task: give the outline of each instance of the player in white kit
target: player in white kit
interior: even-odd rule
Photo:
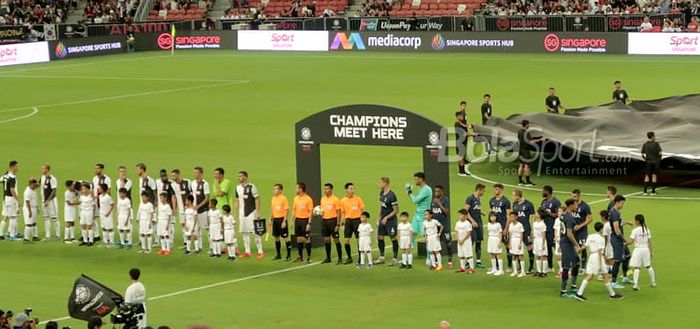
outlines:
[[[98,162],[95,166],[95,175],[92,180],[92,193],[96,203],[95,203],[97,211],[95,212],[95,216],[92,227],[93,232],[95,240],[98,241],[100,240],[100,224],[98,220],[99,218],[99,210],[100,206],[98,195],[98,187],[102,185],[102,184],[106,184],[108,187],[107,193],[111,195],[111,180],[108,176],[104,175],[104,164]]]
[[[194,243],[196,252],[199,252],[198,245],[196,242],[198,238],[197,232],[199,231],[197,216],[197,210],[194,206],[194,195],[188,195],[185,199],[185,207],[183,221],[183,229],[185,237],[185,254],[190,254],[192,251],[192,244]]]
[[[221,211],[217,207],[217,203],[218,203],[216,199],[211,199],[209,203],[209,210],[207,214],[209,225],[209,237],[211,249],[210,257],[221,257],[221,253],[223,238],[223,230],[222,215]]]
[[[64,194],[64,220],[65,224],[64,235],[64,243],[70,244],[75,242],[75,223],[78,215],[79,195],[80,184],[71,180],[65,181],[66,190]]]
[[[427,250],[430,254],[428,256],[431,270],[440,271],[442,270],[442,262],[440,236],[445,228],[438,221],[433,219],[431,210],[426,210],[424,213],[424,217],[423,228],[425,233],[426,239]]]
[[[510,251],[513,257],[513,271],[510,277],[525,277],[525,264],[523,256],[524,250],[523,236],[525,231],[523,225],[518,221],[516,212],[512,211],[508,214],[509,225],[508,223],[507,233],[509,237]]]
[[[588,248],[590,256],[587,262],[585,271],[586,275],[581,284],[574,298],[580,301],[585,301],[588,299],[584,295],[585,290],[590,281],[595,275],[603,275],[604,284],[608,292],[611,299],[620,299],[624,298],[621,294],[617,294],[613,289],[611,283],[611,279],[608,273],[608,268],[604,254],[605,250],[605,240],[602,234],[604,224],[599,222],[594,225],[595,233],[588,236],[583,246],[576,248],[578,253],[585,248]]]
[[[131,201],[128,197],[128,190],[123,187],[119,189],[119,197],[117,201],[117,223],[119,232],[120,244],[120,248],[126,248],[130,249],[132,245],[132,220],[133,214]]]
[[[546,239],[546,234],[547,228],[545,223],[539,215],[538,213],[533,215],[534,220],[532,225],[532,229],[533,253],[536,258],[536,272],[533,277],[543,278],[547,276],[548,268],[547,260],[548,254]]]
[[[192,232],[198,236],[195,240],[195,252],[198,253],[203,249],[203,242],[204,236],[208,236],[209,223],[208,222],[207,213],[209,209],[210,189],[208,182],[203,179],[203,168],[198,166],[194,168],[193,174],[194,178],[191,182],[191,192],[194,198],[192,203],[197,211],[196,218],[197,219],[196,232]]]
[[[18,220],[20,204],[16,174],[18,170],[18,162],[13,160],[9,164],[9,170],[2,176],[0,176],[0,181],[3,185],[3,203],[2,214],[3,218],[0,222],[0,240],[5,240],[5,228],[9,221],[8,231],[10,240],[16,239],[18,232]]]
[[[160,243],[161,249],[158,253],[158,255],[170,255],[171,253],[170,233],[171,229],[171,224],[174,219],[174,214],[169,202],[168,193],[160,193],[159,198],[157,220],[157,232]]]
[[[359,243],[360,262],[357,266],[357,268],[366,268],[370,269],[373,267],[372,252],[372,237],[371,237],[373,230],[371,226],[368,222],[370,216],[368,212],[363,212],[360,218],[361,222],[358,227]]]
[[[458,213],[459,219],[455,225],[455,230],[457,234],[457,242],[458,256],[460,260],[460,269],[456,272],[465,272],[468,274],[476,273],[473,259],[472,240],[472,234],[473,228],[472,224],[468,219],[469,212],[465,209],[460,209]]]
[[[38,198],[37,189],[39,185],[36,179],[32,178],[28,181],[28,185],[24,191],[23,196],[23,213],[25,226],[24,235],[24,242],[38,241],[37,219],[38,215]]]
[[[639,291],[639,284],[638,284],[641,266],[646,267],[650,278],[652,288],[656,287],[655,273],[651,263],[652,253],[651,233],[645,223],[644,215],[638,214],[635,217],[635,227],[632,231],[630,237],[633,240],[627,243],[630,244],[634,244],[634,249],[630,261],[630,266],[634,269],[633,276],[634,290]]]
[[[45,164],[41,166],[42,171],[42,175],[40,179],[42,202],[42,214],[45,230],[45,241],[50,241],[52,228],[55,229],[55,235],[57,240],[60,240],[60,224],[58,220],[58,201],[57,197],[58,181],[50,172],[51,169],[49,164]]]
[[[562,263],[562,253],[560,243],[560,241],[562,234],[565,234],[566,230],[563,223],[562,218],[566,209],[567,208],[562,206],[558,210],[558,215],[554,222],[553,231],[555,245],[554,249],[554,253],[558,267],[556,276],[559,278],[561,277],[563,268]]]
[[[397,226],[397,230],[399,242],[399,246],[402,254],[402,263],[399,269],[412,269],[412,262],[413,258],[411,240],[413,236],[413,231],[411,223],[409,221],[410,217],[407,212],[402,212],[400,215],[400,222]]]
[[[503,233],[503,229],[498,219],[498,213],[492,211],[489,215],[489,222],[487,226],[488,239],[487,244],[487,251],[491,256],[491,260],[492,268],[487,274],[498,276],[503,275],[504,273],[500,256],[502,252],[501,244]]]
[[[79,207],[80,211],[79,213],[82,239],[81,246],[90,246],[94,245],[94,232],[93,228],[95,215],[97,213],[96,209],[96,200],[91,192],[89,183],[83,182],[81,185],[81,193],[79,197]]]
[[[224,205],[222,208],[223,214],[224,242],[227,247],[228,257],[229,261],[236,261],[236,246],[235,246],[237,242],[236,237],[235,226],[236,222],[235,219],[231,213],[231,207],[228,205]]]
[[[148,192],[141,192],[141,202],[139,207],[137,216],[139,223],[139,231],[141,247],[139,253],[150,253],[152,245],[153,223],[156,221],[156,215],[154,205],[150,201],[150,196]]]
[[[104,183],[98,187],[99,200],[100,206],[99,211],[100,219],[101,225],[102,223],[103,242],[106,246],[110,248],[114,246],[114,229],[113,212],[115,208],[115,205],[109,193],[108,194],[109,189],[108,185]]]
[[[609,221],[608,216],[608,210],[602,210],[599,212],[601,221],[604,225],[602,234],[605,240],[606,244],[604,255],[608,266],[612,266],[614,262],[614,258],[612,246],[610,240],[612,232],[612,228]]]

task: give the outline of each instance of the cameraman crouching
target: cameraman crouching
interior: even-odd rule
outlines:
[[[131,285],[126,289],[124,300],[126,304],[137,305],[139,306],[136,312],[138,320],[138,324],[137,328],[142,329],[147,327],[145,300],[146,302],[146,293],[144,285],[139,281],[140,275],[140,270],[133,267],[129,272],[130,277],[132,281]]]

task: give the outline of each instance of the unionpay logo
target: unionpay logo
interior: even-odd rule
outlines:
[[[436,34],[432,39],[431,44],[433,50],[440,50],[444,49],[446,45],[446,41],[445,40],[440,34]]]
[[[67,48],[65,46],[62,42],[58,42],[55,49],[55,53],[56,57],[60,58],[64,58],[67,56],[68,52]]]
[[[365,50],[366,48],[360,34],[355,32],[350,33],[349,37],[345,32],[338,32],[335,36],[333,41],[330,47],[330,50],[337,50],[341,48],[345,50],[351,50],[355,48],[355,47],[359,50]]]

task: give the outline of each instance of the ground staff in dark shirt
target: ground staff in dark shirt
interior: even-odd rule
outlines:
[[[529,126],[530,122],[527,120],[522,120],[522,128],[518,131],[519,149],[519,160],[520,162],[518,172],[519,186],[523,185],[530,186],[534,185],[530,179],[531,169],[531,164],[535,162],[535,157],[534,159],[531,153],[531,147],[542,140],[542,137],[533,138],[529,130]],[[522,179],[524,175],[526,179],[524,183]]]
[[[560,109],[565,111],[565,109],[562,105],[560,100],[558,96],[556,96],[556,92],[554,87],[550,87],[548,90],[548,95],[545,100],[546,111],[549,113],[553,113],[558,114]]]
[[[612,100],[615,102],[620,102],[624,104],[627,104],[629,100],[630,102],[631,100],[627,92],[623,89],[622,88],[622,84],[620,80],[614,82],[614,90],[612,94]]]
[[[641,151],[642,156],[646,163],[643,195],[647,195],[648,187],[651,179],[651,195],[656,195],[657,176],[660,170],[660,163],[662,156],[662,150],[659,144],[656,140],[654,132],[648,132],[647,135],[648,141],[643,144]]]

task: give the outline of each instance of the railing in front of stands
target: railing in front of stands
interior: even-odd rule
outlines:
[[[677,20],[683,25],[690,19],[683,14],[657,15],[616,15],[534,16],[452,16],[430,17],[360,17],[352,18],[342,17],[280,18],[260,20],[242,19],[220,19],[215,25],[203,24],[206,20],[176,21],[155,21],[131,23],[135,32],[169,32],[171,24],[175,24],[178,30],[198,30],[205,26],[222,29],[316,30],[342,31],[346,30],[371,31],[489,31],[497,32],[518,31],[583,32],[629,32],[638,30],[645,17],[649,17],[653,26],[663,26],[664,19]],[[78,24],[46,24],[42,25],[34,25],[31,30],[23,26],[0,26],[0,43],[30,41],[52,40],[72,37],[72,31],[76,30]],[[128,24],[92,24],[87,26],[88,36],[122,35],[127,33]]]

